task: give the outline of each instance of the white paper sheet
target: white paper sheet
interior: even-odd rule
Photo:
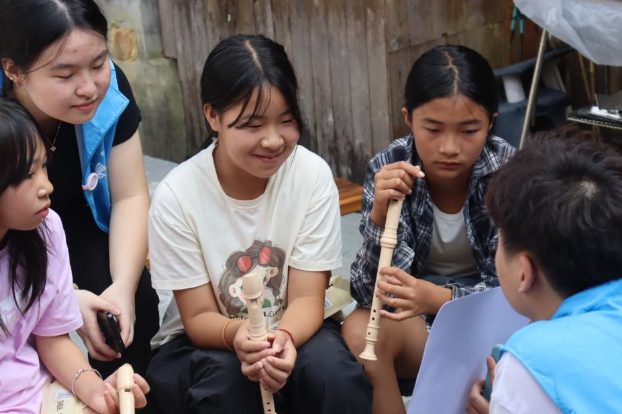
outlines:
[[[495,288],[484,292],[467,296],[447,303],[441,308],[436,318],[425,349],[421,368],[418,375],[413,395],[408,408],[408,414],[461,414],[466,413],[466,407],[471,386],[476,380],[485,378],[486,372],[485,360],[495,345],[505,343],[513,333],[528,324],[529,320],[513,310],[503,294],[501,288]]]

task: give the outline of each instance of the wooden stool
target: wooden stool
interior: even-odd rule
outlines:
[[[363,196],[363,187],[359,185],[340,178],[335,178],[335,182],[339,191],[340,209],[342,216],[353,212],[357,212],[361,210],[361,203]]]

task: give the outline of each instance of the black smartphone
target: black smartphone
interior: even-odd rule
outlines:
[[[116,317],[111,313],[102,311],[97,313],[97,317],[99,326],[104,338],[104,342],[116,352],[122,353],[126,348],[122,339],[120,329]]]

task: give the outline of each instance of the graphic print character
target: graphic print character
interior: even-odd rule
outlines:
[[[264,241],[256,240],[246,251],[237,251],[231,254],[225,264],[225,269],[219,281],[218,287],[219,299],[230,317],[236,316],[245,309],[246,301],[242,288],[242,276],[255,271],[263,281],[264,289],[264,301],[261,308],[269,308],[281,306],[284,302],[281,296],[284,280],[283,267],[286,253],[281,249],[272,245],[272,241]]]

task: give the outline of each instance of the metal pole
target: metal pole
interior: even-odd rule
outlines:
[[[528,134],[534,111],[536,105],[537,91],[543,60],[544,53],[546,48],[546,40],[548,33],[547,31],[543,29],[541,37],[533,75],[524,121],[520,140],[519,149],[523,148],[526,138]]]

